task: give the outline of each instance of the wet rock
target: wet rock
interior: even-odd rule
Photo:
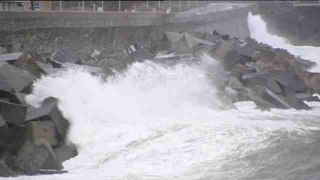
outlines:
[[[0,78],[3,80],[12,88],[17,92],[21,92],[30,93],[31,91],[30,87],[33,82],[36,78],[36,77],[26,71],[24,71],[13,66],[5,62],[1,62],[0,65]]]
[[[5,48],[1,46],[0,47],[0,54],[2,54],[7,53],[7,52],[6,48]]]
[[[239,63],[242,57],[241,56],[236,50],[231,50],[231,51],[227,53],[224,57],[224,60],[222,62],[224,68],[228,71],[232,70],[232,68],[233,68],[235,64]]]
[[[296,97],[299,99],[303,101],[314,102],[320,102],[320,101],[319,97],[315,96],[311,95],[313,94],[307,93],[296,93]]]
[[[5,101],[1,101],[0,99],[0,113],[4,119],[7,123],[15,126],[19,126],[23,124],[24,124],[27,111],[27,107],[23,105],[16,104]]]
[[[215,58],[217,58],[217,60],[221,60],[224,59],[225,55],[230,51],[231,51],[232,48],[232,44],[227,42],[228,41],[220,40],[217,43],[217,47],[214,51]]]
[[[278,82],[282,85],[287,87],[295,91],[296,92],[304,92],[306,89],[305,82],[304,84],[303,80],[299,79],[298,75],[297,75],[292,71],[281,71],[283,72],[279,72],[273,73],[273,75],[277,82]]]
[[[0,121],[1,125],[0,130],[0,154],[1,154],[5,151],[10,149],[11,147],[10,148],[12,141],[13,143],[13,137],[11,132],[9,128],[3,118],[0,115]]]
[[[50,103],[45,103],[39,108],[33,109],[27,112],[26,122],[27,121],[45,120],[49,120],[53,122],[54,122],[56,128],[58,133],[58,138],[59,144],[64,144],[69,127],[69,122],[65,119],[60,111],[57,106],[57,102],[48,102]]]
[[[69,171],[63,170],[50,170],[52,169],[48,170],[41,169],[39,172],[39,174],[49,175],[50,174],[63,174],[68,172]]]
[[[4,161],[0,159],[0,177],[16,177],[17,175],[15,172],[10,169]]]
[[[129,48],[127,48],[127,54],[131,57],[133,61],[137,61],[139,62],[144,61],[144,60],[153,58],[154,56],[145,49],[141,44],[137,43],[134,44],[129,46]]]
[[[15,53],[10,53],[0,54],[0,62],[6,62],[15,61],[20,59],[24,59],[27,58],[27,55],[21,52],[13,52]]]
[[[12,65],[13,65],[18,68],[26,71],[30,73],[34,76],[38,78],[42,75],[46,75],[47,74],[46,71],[41,68],[36,62],[36,61],[43,62],[42,58],[37,56],[40,56],[34,52],[33,54],[37,57],[34,57],[28,54],[24,58],[20,58],[14,61]]]
[[[78,60],[78,58],[72,50],[71,48],[65,47],[60,47],[62,48],[57,48],[53,54],[52,53],[51,59],[56,62],[61,63],[69,62],[74,63]]]
[[[213,42],[216,42],[220,39],[222,38],[218,35],[209,33],[204,33],[204,35],[200,38],[202,39]]]
[[[15,157],[14,164],[16,169],[21,171],[26,174],[31,175],[37,174],[39,171],[43,166],[47,159],[49,155],[49,152],[44,148],[28,141],[27,141],[19,151],[16,158]]]
[[[15,126],[11,126],[13,127],[9,127],[11,133],[12,139],[12,141],[10,145],[10,152],[15,155],[16,154],[17,154],[19,150],[25,143],[27,139],[26,136],[26,130],[25,126],[21,126],[17,127]]]
[[[56,153],[57,158],[59,161],[61,163],[78,155],[77,147],[74,144],[70,143],[71,144],[64,145],[60,147],[54,149],[55,155]]]
[[[35,141],[36,145],[40,146],[48,152],[48,156],[46,160],[41,168],[42,169],[63,170],[63,167],[61,163],[58,159],[50,144],[45,140],[42,138],[40,138]]]
[[[50,145],[54,146],[58,145],[57,133],[55,128],[55,124],[51,121],[47,120],[43,120],[39,121],[30,121],[26,123],[26,135],[29,140],[35,142],[39,139],[43,138],[45,140],[50,143]]]

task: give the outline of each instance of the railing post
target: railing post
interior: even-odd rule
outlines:
[[[103,0],[101,1],[102,7],[102,13],[104,10],[104,1]]]
[[[95,1],[93,1],[93,10],[94,12],[96,8]]]
[[[118,10],[120,13],[121,9],[121,1],[118,1]]]
[[[62,1],[60,0],[59,3],[59,11],[62,11]]]
[[[146,1],[147,11],[149,10],[149,1]]]
[[[83,0],[82,1],[82,11],[86,10],[85,9],[85,5],[84,7],[85,3],[84,5],[85,1]]]
[[[158,2],[158,6],[160,12],[161,10],[161,1],[159,0]]]
[[[186,1],[188,2],[188,9],[190,9],[190,0]]]
[[[179,0],[179,12],[183,11],[182,10],[181,4],[181,0]]]

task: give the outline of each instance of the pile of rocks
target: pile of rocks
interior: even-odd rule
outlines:
[[[190,54],[194,61],[199,60],[200,55],[204,53],[208,55],[221,66],[221,69],[215,69],[216,72],[208,72],[215,75],[212,78],[220,91],[221,96],[226,98],[232,104],[239,101],[251,101],[255,102],[256,106],[261,109],[279,108],[284,109],[292,108],[297,109],[311,109],[304,101],[320,101],[318,97],[313,95],[320,93],[320,74],[308,72],[309,69],[316,65],[314,62],[297,57],[282,49],[273,48],[265,44],[256,42],[254,39],[248,38],[244,41],[240,40],[236,37],[231,37],[228,35],[223,35],[213,30],[213,33],[189,32],[183,32],[179,33],[173,32],[165,32],[161,41],[159,44],[158,51],[163,51],[167,53],[174,53],[176,57],[181,56],[181,54]],[[145,59],[151,59],[149,54],[143,46],[132,45],[127,51],[130,56],[141,61]],[[162,60],[153,58],[158,62]]]
[[[53,67],[53,60],[46,64],[36,52],[23,53],[17,52],[13,53],[0,54],[0,159],[0,177],[15,176],[23,174],[30,175],[41,173],[64,173],[63,169],[62,162],[77,155],[77,150],[75,145],[66,141],[66,137],[69,129],[69,122],[63,116],[57,106],[58,100],[52,97],[45,99],[40,107],[36,108],[28,104],[25,100],[26,95],[30,93],[34,81],[42,75],[48,74]],[[59,65],[64,65],[64,62]]]

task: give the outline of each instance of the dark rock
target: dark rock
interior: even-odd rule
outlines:
[[[295,91],[296,92],[303,92],[307,89],[306,88],[305,84],[303,80],[299,79],[298,75],[297,75],[292,71],[281,71],[283,72],[279,72],[273,73],[273,74],[275,78],[281,85],[286,86]]]
[[[72,50],[72,49],[65,47],[60,48],[56,49],[54,53],[52,54],[51,59],[56,62],[61,63],[69,62],[74,63],[78,60],[78,56],[77,58],[75,54]]]
[[[15,172],[10,169],[4,161],[0,159],[0,177],[16,177],[17,175]]]
[[[301,109],[307,110],[312,109],[300,99],[296,97],[296,93],[292,89],[287,86],[285,87],[283,87],[283,88],[285,95],[285,100],[290,106],[290,107],[294,108],[298,110],[303,110]]]
[[[133,61],[140,61],[138,62],[144,61],[144,60],[153,58],[154,56],[145,49],[141,44],[137,43],[134,44],[129,46],[129,48],[127,48],[127,54],[131,57]]]
[[[66,136],[69,128],[69,122],[65,119],[60,111],[57,106],[57,102],[48,102],[50,103],[45,103],[39,108],[33,109],[29,111],[28,111],[26,119],[26,121],[43,120],[50,120],[54,122],[56,129],[57,129],[59,142],[63,144],[65,141]]]
[[[50,145],[54,146],[58,145],[57,133],[55,128],[55,124],[51,121],[47,120],[43,120],[39,121],[30,121],[26,123],[26,135],[28,139],[34,142],[41,138],[42,138],[49,142],[50,144]]]
[[[21,52],[14,52],[16,53],[12,53],[0,54],[0,62],[4,62],[15,61],[20,59],[24,59],[28,56],[27,55]]]
[[[1,154],[5,151],[10,149],[11,147],[11,145],[13,141],[14,140],[11,132],[9,128],[1,116],[0,117],[0,121],[2,125],[1,124],[0,131],[0,154]]]
[[[57,158],[59,161],[61,163],[78,155],[78,153],[77,149],[75,145],[71,143],[71,144],[64,145],[60,147],[54,149],[54,151],[56,154]]]
[[[43,175],[54,174],[63,174],[69,172],[65,170],[46,170],[40,169],[39,174],[45,174]]]
[[[10,145],[10,152],[15,155],[16,154],[17,154],[19,150],[25,143],[27,139],[26,138],[26,130],[25,126],[21,126],[17,127],[15,126],[13,126],[9,128],[11,133],[12,139],[12,141]]]
[[[232,70],[232,68],[233,68],[235,64],[239,63],[242,57],[241,56],[236,50],[232,50],[226,54],[222,63],[224,68],[228,71]]]
[[[4,80],[8,84],[17,92],[23,92],[28,93],[32,92],[30,90],[32,82],[36,79],[36,77],[26,71],[24,71],[13,66],[5,62],[1,62],[0,65],[0,79]]]
[[[303,101],[314,102],[320,102],[320,101],[319,97],[315,96],[311,95],[313,94],[307,93],[296,93],[296,97],[299,99]]]
[[[222,61],[222,58],[223,60],[225,56],[230,50],[231,52],[232,44],[227,42],[228,41],[220,40],[217,43],[217,44],[213,54],[215,59]]]
[[[53,97],[49,97],[45,99],[44,99],[42,103],[42,105],[53,103],[58,103],[58,99]]]
[[[12,65],[13,65],[18,68],[26,71],[30,73],[34,76],[38,78],[42,75],[46,75],[47,74],[45,70],[44,70],[36,63],[36,59],[40,59],[38,58],[35,58],[30,55],[25,56],[27,57],[21,58],[20,58],[14,61]],[[35,54],[34,52],[33,54]],[[37,56],[39,56],[38,54]],[[40,61],[42,60],[38,60]]]
[[[48,153],[48,157],[43,165],[41,169],[45,169],[62,170],[63,168],[63,167],[61,163],[58,159],[50,144],[45,140],[41,138],[37,140],[36,139],[36,144],[41,147],[45,149]]]
[[[43,166],[47,159],[49,155],[49,152],[44,148],[28,141],[22,146],[22,147],[19,151],[17,156],[14,161],[14,164],[16,169],[21,171],[26,174],[31,175],[37,174],[39,171]]]
[[[221,36],[215,34],[205,33],[204,34],[201,38],[202,39],[213,42],[217,42],[220,38],[221,40]]]
[[[0,113],[7,123],[12,125],[17,126],[22,125],[25,121],[25,119],[27,111],[27,107],[23,105],[15,104],[9,102],[3,101],[0,100]]]

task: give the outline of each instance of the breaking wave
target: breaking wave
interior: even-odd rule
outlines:
[[[105,81],[82,70],[72,69],[50,76],[43,77],[35,83],[32,95],[28,96],[28,101],[37,107],[45,97],[51,96],[57,97],[59,101],[59,107],[71,123],[71,127],[68,139],[77,144],[79,151],[78,156],[63,163],[69,174],[29,177],[23,176],[18,179],[100,179],[224,179],[261,179],[266,178],[285,179],[290,171],[282,168],[295,166],[301,161],[300,157],[301,147],[307,146],[302,152],[315,153],[318,148],[315,134],[319,131],[320,123],[317,119],[320,109],[314,103],[314,110],[310,111],[282,110],[273,110],[269,112],[261,112],[250,102],[236,103],[237,109],[227,110],[220,109],[222,103],[208,74],[203,66],[195,65],[178,64],[173,66],[165,66],[149,60],[142,63],[137,62],[129,66],[127,70],[109,78]],[[251,35],[255,39],[293,51],[300,48],[287,44],[279,37],[268,34],[260,17],[249,15],[248,18]],[[296,157],[290,160],[282,157]],[[292,170],[290,175],[295,175],[296,171]],[[282,170],[276,177],[275,172]],[[304,56],[308,56],[307,50]]]

